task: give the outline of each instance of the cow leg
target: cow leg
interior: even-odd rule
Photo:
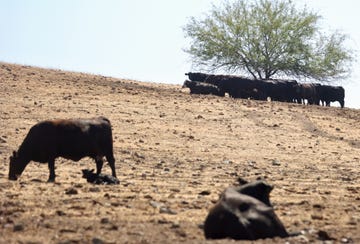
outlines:
[[[339,102],[341,106],[341,108],[344,108],[344,100],[343,100],[339,101]]]
[[[97,176],[98,175],[101,173],[103,164],[103,161],[102,157],[96,157],[95,159],[97,171],[96,172]]]
[[[115,165],[115,160],[112,154],[111,155],[107,155],[106,158],[110,166],[112,172],[112,176],[116,178]]]
[[[49,177],[48,182],[54,182],[55,180],[56,175],[55,174],[55,159],[50,159],[48,162],[49,173]]]

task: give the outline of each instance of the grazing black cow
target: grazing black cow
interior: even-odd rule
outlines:
[[[205,95],[210,94],[218,96],[225,96],[225,92],[215,85],[210,84],[202,82],[192,81],[186,80],[183,85],[183,88],[187,87],[190,88],[190,94],[203,94]]]
[[[56,120],[39,122],[30,129],[18,151],[14,151],[10,158],[9,177],[10,180],[17,180],[22,173],[29,162],[34,161],[42,163],[48,163],[49,171],[49,182],[55,181],[55,158],[61,157],[75,161],[79,161],[82,158],[87,156],[95,159],[97,171],[96,173],[100,175],[103,164],[103,157],[105,156],[112,170],[112,176],[116,177],[115,166],[115,160],[113,154],[113,146],[111,125],[109,120],[103,117],[87,119]]]
[[[272,187],[263,181],[256,181],[251,183],[247,183],[238,187],[229,187],[222,193],[220,199],[210,211],[205,221],[204,228],[205,237],[208,239],[215,239],[230,238],[238,240],[254,240],[266,238],[281,237],[288,237],[289,235],[281,222],[276,215],[270,203],[269,197]]]
[[[321,85],[320,84],[317,88],[318,95],[320,100],[323,102],[325,102],[326,106],[330,106],[330,102],[334,102],[337,101],[341,104],[340,105],[342,109],[344,106],[345,91],[343,87],[339,86]]]

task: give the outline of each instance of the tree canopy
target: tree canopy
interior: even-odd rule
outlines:
[[[344,77],[350,74],[352,63],[354,59],[353,50],[346,48],[345,43],[347,36],[337,31],[331,33],[321,30],[319,22],[320,16],[305,7],[299,11],[291,0],[258,0],[252,1],[242,0],[226,1],[220,8],[214,5],[211,11],[203,17],[192,17],[184,28],[185,36],[191,39],[189,48],[185,51],[190,54],[195,65],[210,70],[224,69],[229,72],[246,73],[258,79],[268,79],[275,76],[283,76],[299,78],[310,78],[321,81],[330,81]]]

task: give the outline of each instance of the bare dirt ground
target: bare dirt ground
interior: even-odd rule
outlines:
[[[0,63],[0,243],[173,243],[177,242],[196,243],[211,242],[205,240],[201,227],[209,209],[216,201],[224,188],[235,183],[238,176],[251,180],[262,177],[276,187],[270,196],[276,212],[289,231],[302,231],[304,235],[283,239],[276,238],[258,241],[270,243],[300,243],[328,241],[338,243],[360,243],[360,110],[332,108],[272,102],[264,102],[206,96],[192,96],[178,85],[169,85],[139,82],[92,75]],[[56,162],[57,183],[47,183],[48,173],[47,165],[31,162],[19,180],[14,182],[7,179],[9,158],[13,150],[17,150],[31,126],[41,120],[60,118],[87,118],[101,115],[108,117],[112,123],[117,173],[121,183],[115,186],[92,185],[82,178],[81,169],[95,168],[95,163],[89,159],[74,162],[58,158]],[[111,174],[108,165],[104,165],[104,173]],[[214,243],[226,243],[232,240],[221,240]]]

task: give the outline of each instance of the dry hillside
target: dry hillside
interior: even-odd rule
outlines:
[[[360,110],[331,108],[283,103],[255,101],[207,96],[191,96],[182,86],[138,82],[86,74],[0,63],[0,219],[0,243],[170,243],[175,242],[198,243],[206,242],[201,227],[208,211],[224,188],[235,183],[238,176],[251,180],[261,177],[274,186],[271,198],[276,212],[289,231],[302,231],[303,235],[286,239],[291,243],[318,241],[325,239],[336,242],[360,243]],[[48,165],[31,162],[19,180],[14,182],[7,179],[9,158],[13,150],[17,149],[31,126],[41,120],[59,118],[86,118],[100,115],[108,117],[112,123],[117,173],[121,183],[115,186],[92,185],[82,178],[81,169],[96,167],[91,159],[84,159],[77,163],[60,158],[56,160],[57,183],[46,183],[48,176]],[[104,173],[110,173],[109,165],[104,165]],[[286,241],[279,239],[269,240],[268,243]],[[226,243],[230,240],[222,240],[215,243]]]

